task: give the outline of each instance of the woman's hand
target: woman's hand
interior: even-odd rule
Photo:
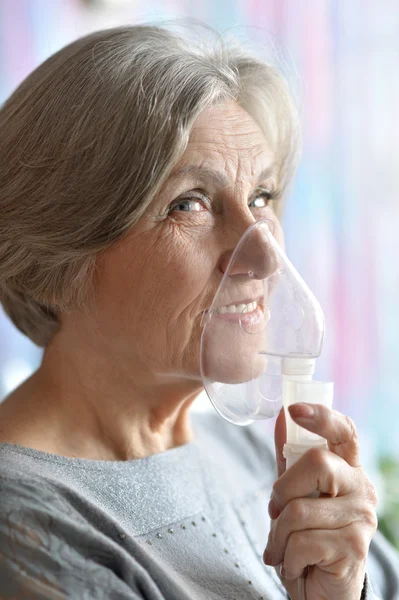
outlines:
[[[358,441],[356,427],[350,419],[338,412],[321,405],[313,405],[314,416],[303,417],[309,404],[298,404],[290,407],[290,415],[298,424],[328,440],[329,450],[313,448],[307,452],[287,471],[282,451],[286,436],[284,411],[282,410],[277,420],[275,434],[278,478],[274,485],[269,507],[269,514],[272,520],[268,542],[264,555],[264,563],[277,567],[281,581],[293,600],[297,599],[297,579],[308,566],[306,581],[306,600],[360,600],[364,580],[366,560],[370,542],[377,528],[375,508],[377,503],[376,492],[360,464]],[[316,490],[320,492],[320,498],[307,497]]]

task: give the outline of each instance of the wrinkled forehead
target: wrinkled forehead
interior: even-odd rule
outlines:
[[[233,181],[240,180],[250,182],[274,176],[273,168],[274,156],[269,144],[260,128],[250,115],[238,104],[233,101],[206,109],[200,114],[194,123],[185,152],[173,170],[173,175],[182,174],[194,174],[199,168],[206,172],[216,171],[220,174],[219,181],[220,185],[227,185]]]

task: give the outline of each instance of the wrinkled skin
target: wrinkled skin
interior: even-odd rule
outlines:
[[[245,230],[259,218],[265,217],[274,221],[276,238],[282,244],[282,233],[272,207],[264,193],[278,189],[279,183],[273,164],[273,153],[259,127],[240,106],[232,102],[205,110],[195,122],[186,151],[145,215],[126,237],[100,257],[97,264],[95,302],[90,313],[78,311],[63,315],[61,329],[47,349],[40,369],[1,405],[0,416],[4,428],[0,439],[58,454],[92,459],[125,460],[147,456],[188,442],[192,437],[188,408],[202,388],[199,372],[199,354],[202,312],[210,305],[233,250]],[[330,451],[311,450],[286,472],[281,452],[285,434],[282,418],[276,424],[277,461],[279,469],[270,510],[272,525],[265,560],[273,566],[284,564],[285,574],[281,581],[295,600],[297,585],[289,577],[297,578],[307,565],[311,565],[306,584],[307,600],[355,600],[360,598],[369,543],[376,527],[374,490],[359,464],[357,436],[353,424],[341,414],[317,406],[316,415],[307,423],[291,414],[301,424],[329,440]],[[248,291],[245,270],[236,278],[242,285],[241,292]],[[316,488],[323,494],[321,498],[306,498]],[[210,170],[219,172],[220,176],[211,175]]]
[[[284,411],[280,413],[276,424],[275,437],[278,478],[274,485],[269,507],[269,515],[272,520],[268,542],[264,556],[265,563],[276,567],[281,580],[293,600],[297,600],[298,580],[308,566],[305,582],[306,600],[347,600],[360,599],[364,580],[366,563],[370,542],[377,528],[376,507],[377,502],[376,491],[360,464],[358,438],[355,425],[349,418],[322,405],[314,405],[314,415],[309,417],[303,416],[308,404],[298,404],[290,407],[290,415],[298,424],[328,440],[329,450],[317,448],[308,451],[287,471],[282,451],[286,439]],[[316,490],[320,492],[320,498],[307,497]]]

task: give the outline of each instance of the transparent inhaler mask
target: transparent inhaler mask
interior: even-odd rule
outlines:
[[[276,416],[283,404],[283,365],[290,361],[317,358],[321,352],[324,330],[324,319],[322,309],[314,296],[280,247],[273,235],[274,223],[268,219],[261,219],[246,230],[235,248],[216,294],[209,309],[204,313],[202,321],[203,329],[201,340],[201,373],[204,386],[213,405],[219,414],[232,423],[246,425],[258,419],[266,419]]]

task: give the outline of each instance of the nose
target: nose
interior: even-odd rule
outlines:
[[[273,236],[275,225],[271,219],[263,219],[259,221],[255,221],[240,232],[235,227],[234,232],[236,243],[234,247],[223,254],[220,261],[219,268],[223,274],[228,270],[229,276],[248,276],[254,279],[264,279],[272,275],[279,268],[279,258],[276,250],[271,240],[271,236]]]

